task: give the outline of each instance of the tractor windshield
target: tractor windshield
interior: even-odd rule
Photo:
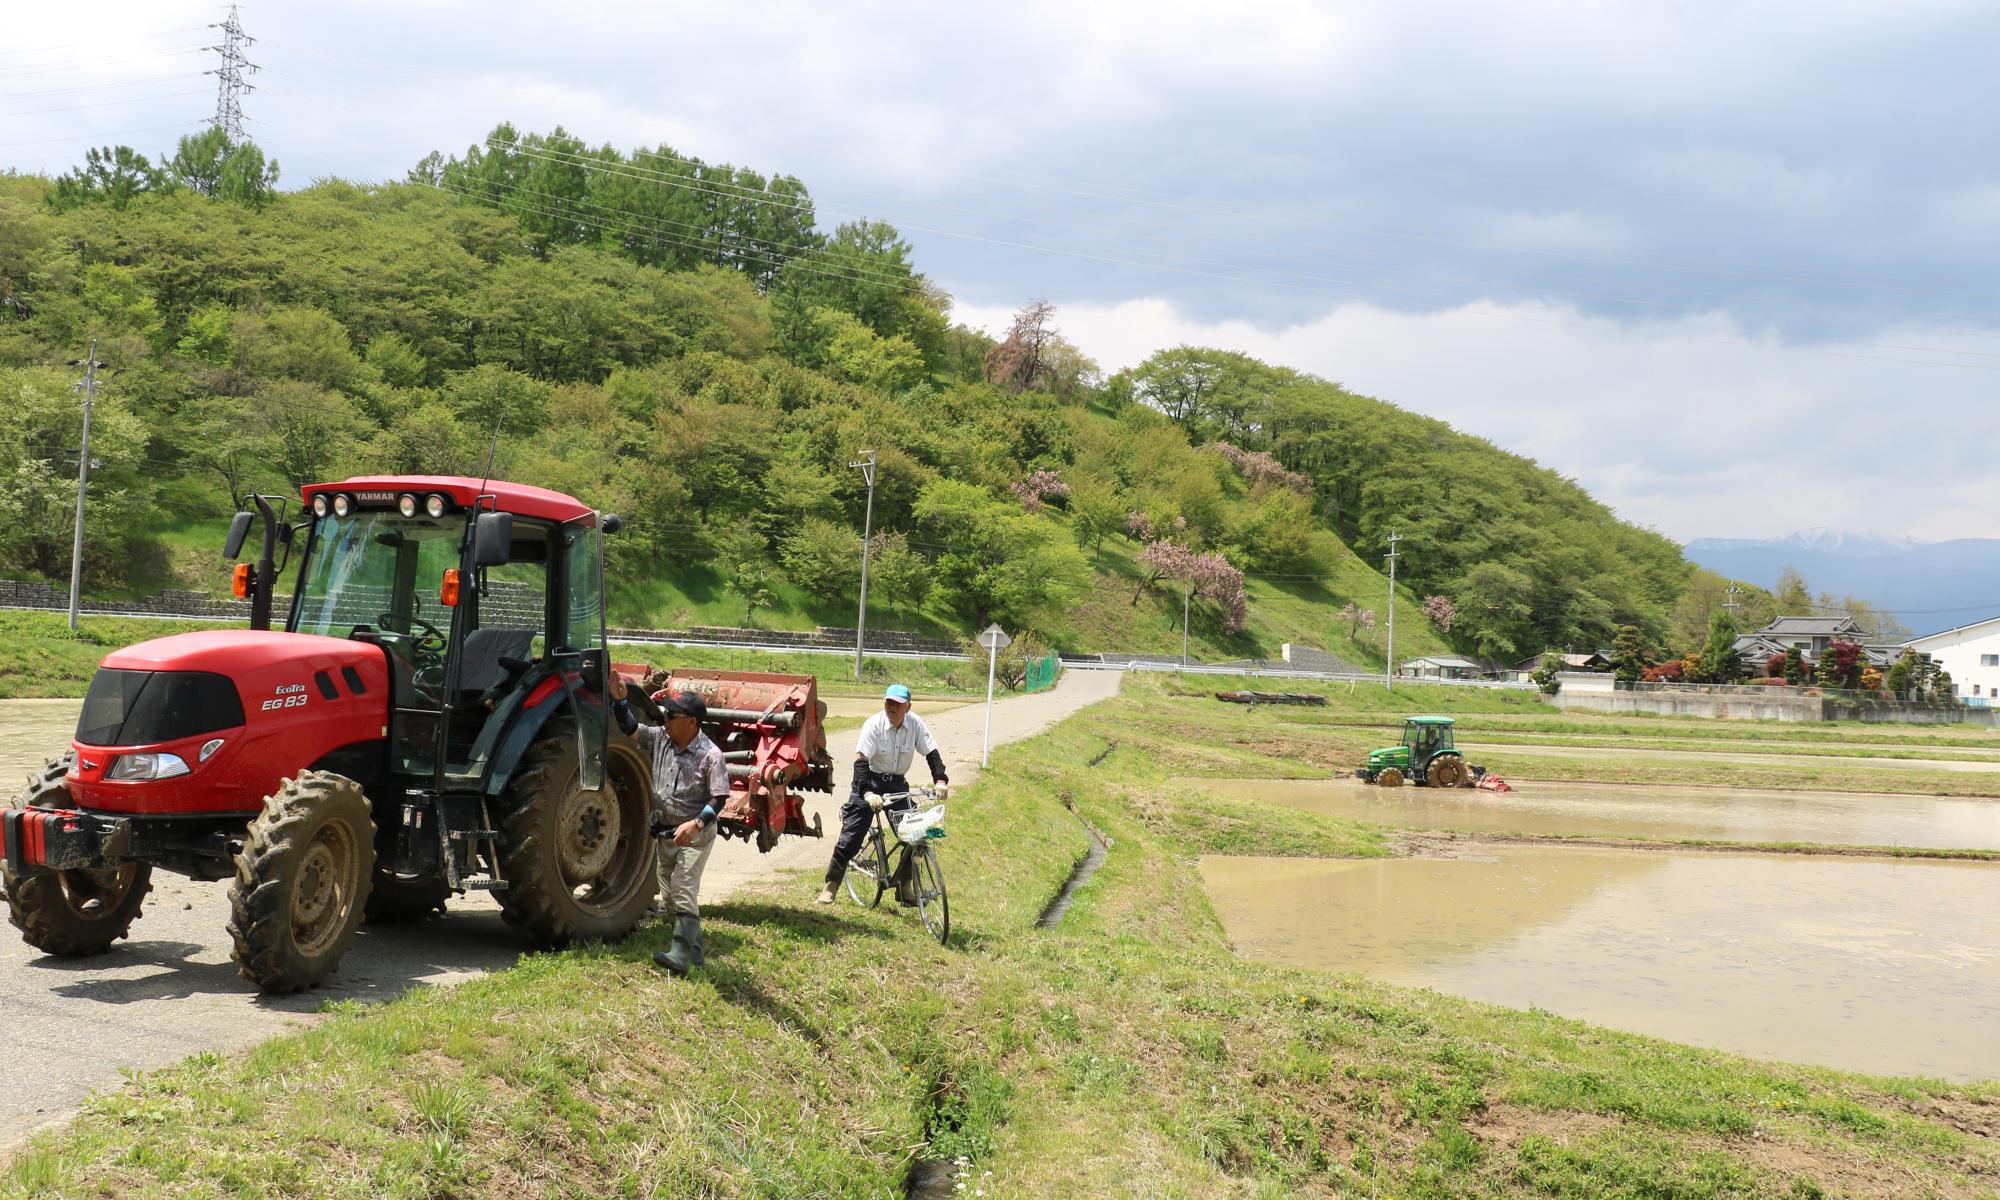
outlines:
[[[303,565],[291,629],[295,632],[345,637],[362,628],[409,636],[428,633],[442,643],[441,631],[449,626],[450,610],[438,597],[444,570],[459,566],[466,520],[462,514],[407,518],[392,511],[359,511],[344,518],[330,513],[316,519],[307,562]]]

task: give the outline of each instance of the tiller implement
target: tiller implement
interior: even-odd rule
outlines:
[[[731,796],[718,818],[721,835],[754,839],[760,852],[768,852],[783,834],[822,837],[819,817],[807,824],[799,791],[832,792],[832,766],[823,729],[825,705],[816,698],[816,677],[765,673],[682,670],[673,672],[653,699],[684,691],[699,695],[708,709],[704,730],[723,752],[731,781]]]

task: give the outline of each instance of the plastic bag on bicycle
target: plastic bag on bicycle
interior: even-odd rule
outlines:
[[[939,805],[902,814],[895,818],[895,827],[898,838],[905,842],[916,842],[928,839],[936,839],[945,837],[944,820],[947,806]]]

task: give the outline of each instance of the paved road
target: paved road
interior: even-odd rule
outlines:
[[[226,885],[197,883],[156,872],[155,889],[129,939],[104,956],[81,960],[56,960],[30,948],[6,925],[0,930],[0,1061],[6,1062],[9,1087],[0,1093],[0,1151],[74,1112],[92,1090],[119,1086],[122,1070],[163,1068],[201,1050],[240,1051],[307,1021],[331,999],[386,1000],[420,984],[448,984],[514,964],[522,950],[489,897],[477,892],[453,901],[449,914],[421,927],[364,928],[333,981],[319,990],[292,997],[262,997],[241,980],[228,956]],[[10,794],[27,769],[42,762],[44,743],[60,748],[74,722],[75,702],[0,702],[0,782]],[[1099,672],[1070,672],[1052,693],[997,701],[992,719],[995,745],[1031,736],[1084,706],[1115,693],[1121,676]],[[830,839],[786,839],[767,856],[738,840],[720,847],[706,874],[703,900],[715,904],[745,884],[788,868],[821,868],[831,847]],[[984,706],[966,704],[927,718],[944,748],[955,788],[971,783],[977,774]],[[838,777],[845,780],[858,730],[833,735]],[[831,834],[840,797],[812,797],[807,814],[818,813]]]

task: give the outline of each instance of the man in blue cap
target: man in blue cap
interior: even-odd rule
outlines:
[[[832,904],[850,861],[861,849],[874,818],[864,796],[870,792],[884,795],[908,791],[907,772],[918,754],[924,756],[940,801],[947,797],[949,785],[943,758],[926,724],[911,711],[911,692],[905,685],[892,683],[884,693],[882,711],[872,715],[864,724],[858,740],[850,795],[841,810],[842,825],[817,903]]]

